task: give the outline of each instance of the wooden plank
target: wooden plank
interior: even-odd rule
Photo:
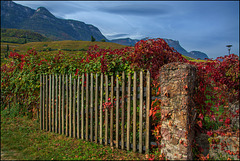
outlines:
[[[136,147],[137,149],[136,142],[136,130],[137,124],[136,125],[137,116],[136,118],[137,113],[136,108],[137,110],[137,76],[136,71],[134,71],[134,75],[133,86],[133,152],[136,152]]]
[[[95,88],[95,143],[99,142],[98,141],[98,74],[96,73]]]
[[[120,147],[119,146],[119,77],[118,79],[119,74],[117,71],[116,84],[116,148]]]
[[[72,100],[72,76],[70,73],[69,80],[69,136],[72,137],[72,107],[73,109],[72,104],[73,106],[72,102],[73,98]]]
[[[64,82],[65,80],[64,79],[64,75],[62,75],[62,134],[66,134],[65,129],[65,86]]]
[[[57,103],[59,103],[58,108],[59,106],[58,111],[58,133],[61,134],[62,133],[61,124],[61,118],[62,120],[61,115],[62,114],[61,107],[62,107],[61,104],[61,89],[62,79],[60,74],[59,76],[59,85],[58,83],[59,88],[58,86],[59,90],[58,88],[59,93],[59,97],[58,98],[59,102]]]
[[[109,144],[108,143],[108,110],[109,109],[105,108],[105,145]],[[105,75],[105,103],[108,102],[108,75]]]
[[[48,75],[46,75],[46,99],[45,97],[46,101],[46,131],[50,130],[49,129],[49,95],[48,97],[49,93],[49,90],[48,85],[49,87]]]
[[[122,122],[121,127],[121,149],[124,149],[124,126],[125,122],[124,117],[125,107],[124,109],[125,103],[125,73],[123,70],[122,77],[122,99],[121,97],[122,101],[122,103],[121,107],[122,105],[121,109],[122,107],[121,112],[122,110],[121,117],[121,124]]]
[[[46,129],[46,125],[45,121],[46,117],[45,118],[46,114],[45,108],[46,110],[45,105],[45,98],[46,86],[45,79],[45,75],[43,75],[43,92],[42,90],[43,94],[43,97],[42,95],[43,99],[43,116],[42,114],[43,120],[43,129]]]
[[[131,73],[128,73],[128,88],[127,103],[127,149],[129,152],[130,148],[130,121],[131,117],[130,119],[131,105]]]
[[[73,121],[73,137],[76,138],[76,80],[74,77],[73,82],[74,80],[73,91],[73,110],[72,108],[73,112],[73,119],[72,117]]]
[[[80,77],[78,74],[77,85],[77,137],[79,140],[80,136]]]
[[[59,113],[58,106],[58,82],[57,73],[55,76],[55,91],[56,89],[55,97],[56,101],[55,114],[55,133],[58,133],[59,129],[58,131],[58,118],[59,120],[58,115],[58,111]]]
[[[52,93],[51,95],[52,89],[52,82],[51,75],[49,75],[49,131],[52,131],[52,114],[51,109],[52,103],[51,99]]]
[[[113,147],[113,100],[114,86],[114,78],[112,74],[111,79],[111,102],[112,106],[110,112],[110,146]]]
[[[103,110],[102,112],[103,108],[102,106],[103,102],[103,73],[101,73],[101,77],[100,80],[101,78],[100,89],[100,144],[103,144],[103,138],[102,134],[103,130]]]
[[[81,91],[82,89],[81,94],[81,138],[83,141],[84,137],[84,84],[85,78],[84,77],[84,73],[82,73],[82,86],[80,87],[82,87]]]
[[[91,79],[90,94],[90,141],[93,142],[93,73],[91,73],[90,79]]]
[[[52,75],[52,100],[51,98],[52,102],[52,132],[55,132],[54,127],[55,129],[55,88],[54,75]]]
[[[40,129],[42,130],[43,129],[43,125],[42,120],[43,120],[42,116],[43,110],[43,106],[42,102],[43,98],[43,90],[41,89],[43,89],[42,74],[40,76]]]
[[[89,75],[90,74],[86,73],[86,112],[85,110],[86,116],[86,128],[85,126],[86,130],[86,133],[85,131],[86,138],[85,138],[88,142],[89,138],[89,117],[88,119],[89,115]]]
[[[143,115],[142,117],[143,111],[143,71],[140,71],[140,105],[139,120],[139,153],[142,153],[143,152],[142,145],[143,147],[143,143],[142,136],[143,138],[142,133],[143,129],[143,125],[142,120],[143,122]]]
[[[146,137],[145,142],[146,140],[145,145],[145,151],[147,152],[149,151],[150,141],[149,142],[150,136],[150,124],[149,111],[151,104],[151,94],[150,79],[150,73],[151,72],[147,71],[147,86],[146,101]]]
[[[66,136],[69,136],[69,124],[68,126],[69,120],[69,94],[68,89],[69,85],[68,80],[68,75],[66,75],[66,133],[65,131]]]

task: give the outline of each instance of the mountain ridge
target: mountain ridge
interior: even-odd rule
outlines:
[[[55,40],[85,40],[90,41],[92,36],[98,41],[104,39],[107,41],[109,41],[100,31],[98,28],[92,25],[86,24],[84,22],[73,20],[69,20],[57,18],[50,12],[44,7],[40,7],[36,10],[15,3],[11,1],[1,1],[1,28],[8,28],[25,29],[34,31]]]
[[[170,39],[162,38],[163,39],[164,39],[169,46],[172,47],[181,54],[195,59],[203,59],[201,60],[207,59],[209,58],[206,53],[204,53],[200,51],[191,51],[189,52],[184,49],[180,44],[179,41]],[[119,39],[115,39],[110,41],[116,43],[123,45],[132,46],[134,46],[138,41],[142,40],[146,40],[146,38],[142,39],[136,39],[126,38],[123,38]]]
[[[25,6],[15,3],[11,1],[1,1],[1,28],[12,28],[30,30],[41,34],[53,40],[78,40],[91,41],[91,36],[93,36],[96,41],[100,41],[104,39],[106,42],[110,42],[117,43],[122,45],[133,46],[140,40],[136,39],[127,38],[108,40],[101,32],[98,28],[93,25],[89,24],[85,24],[84,22],[75,20],[58,18],[49,11],[44,7],[39,7],[35,10]],[[170,39],[164,39],[170,47],[172,47],[180,53],[180,54],[197,59],[199,58],[202,59],[208,58],[207,54],[199,51],[194,51],[188,52],[178,43],[180,42]]]

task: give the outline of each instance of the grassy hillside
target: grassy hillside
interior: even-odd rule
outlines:
[[[101,48],[105,48],[118,49],[126,47],[126,46],[114,43],[106,42],[101,42],[81,41],[77,41],[68,40],[64,41],[57,41],[37,42],[30,42],[25,44],[21,44],[11,43],[1,42],[1,56],[2,56],[6,53],[7,49],[7,44],[9,47],[9,51],[13,51],[14,48],[19,54],[23,54],[27,52],[30,48],[35,48],[37,52],[45,52],[56,53],[60,50],[63,52],[72,54],[74,53],[78,53],[87,51],[90,45],[91,46],[97,45]],[[201,62],[206,60],[196,60],[196,59],[185,56],[182,56],[188,60],[192,61]]]
[[[87,51],[90,45],[91,46],[97,45],[101,48],[105,48],[118,49],[126,47],[124,46],[119,44],[107,42],[100,42],[82,41],[76,41],[68,40],[66,41],[60,41],[42,42],[33,42],[17,46],[16,49],[19,53],[25,53],[30,48],[34,48],[39,52],[47,52],[45,51],[52,52],[57,52],[60,50],[64,52],[73,53],[85,51]]]
[[[47,41],[51,41],[50,39],[38,33],[30,31],[31,30],[14,29],[1,29],[1,42],[14,43],[23,44],[29,42],[38,42]]]

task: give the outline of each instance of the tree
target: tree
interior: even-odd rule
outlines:
[[[91,38],[91,42],[94,42],[96,40],[92,35]]]
[[[7,43],[7,49],[6,49],[8,53],[9,49],[9,45]]]
[[[7,53],[5,54],[5,58],[9,57],[8,56],[9,49],[9,45],[7,43],[7,50],[6,48]]]
[[[101,39],[101,42],[106,42],[106,40],[105,39]]]

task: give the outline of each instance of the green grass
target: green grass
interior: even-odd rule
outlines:
[[[126,47],[124,46],[119,44],[107,42],[99,42],[83,41],[79,41],[68,40],[64,41],[59,41],[41,42],[32,42],[21,45],[20,45],[15,49],[19,51],[19,53],[26,53],[30,47],[36,49],[36,51],[41,52],[49,51],[55,53],[62,49],[63,52],[70,53],[85,52],[89,47],[90,46],[98,45],[100,48],[104,48],[118,49]],[[50,51],[49,50],[50,48]]]
[[[90,160],[144,160],[145,158],[143,154],[135,153],[113,148],[109,146],[105,146],[101,145],[74,138],[70,138],[63,135],[53,133],[40,130],[39,127],[39,123],[35,120],[28,119],[27,117],[9,117],[6,111],[1,111],[1,149],[4,154],[4,158],[1,159],[13,159],[22,160],[22,159],[31,160]]]

